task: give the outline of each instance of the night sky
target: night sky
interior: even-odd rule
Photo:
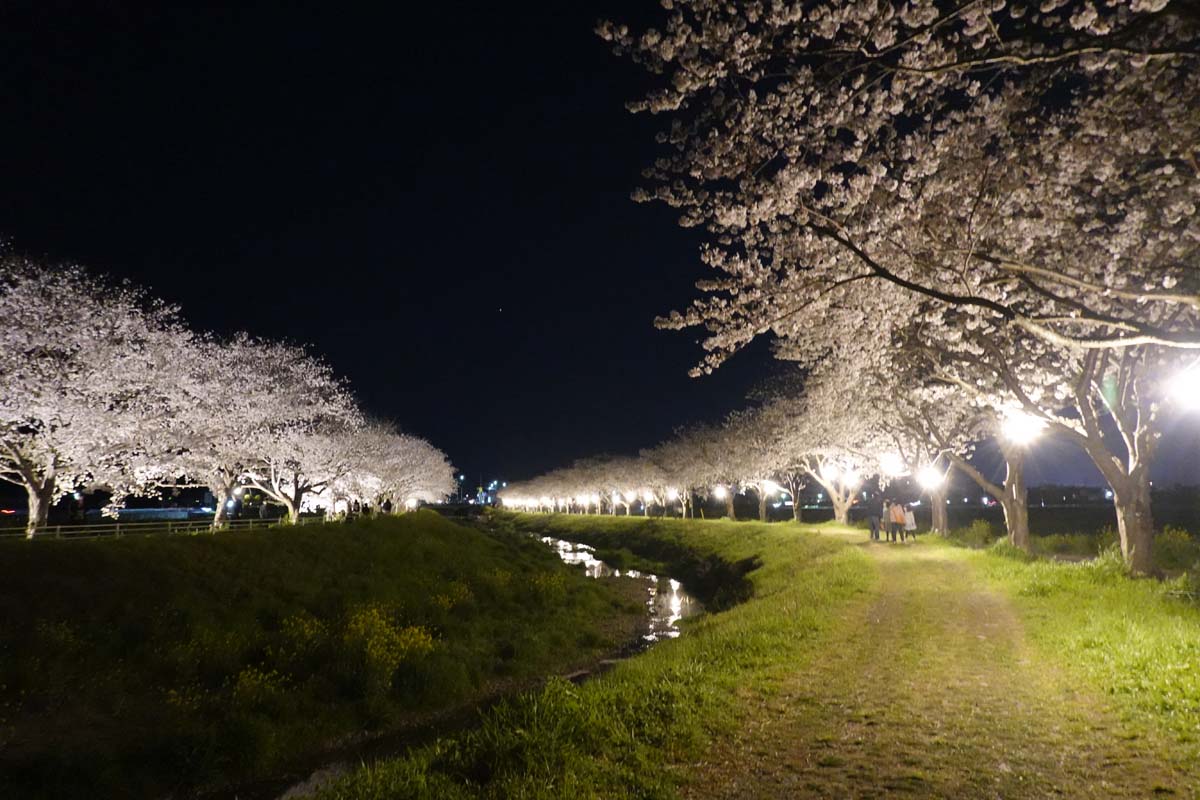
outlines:
[[[676,426],[718,418],[775,368],[763,343],[742,354],[712,377],[691,380],[686,372],[700,357],[699,332],[657,332],[652,318],[687,303],[702,275],[695,233],[677,227],[669,208],[634,204],[628,197],[655,151],[656,120],[623,108],[647,85],[639,68],[615,57],[591,31],[600,16],[636,22],[656,13],[657,3],[621,0],[488,4],[390,4],[387,9],[354,14],[332,4],[233,4],[223,9],[162,4],[42,2],[0,7],[0,170],[0,235],[17,251],[129,279],[178,306],[194,326],[227,334],[239,330],[308,344],[350,380],[364,408],[432,441],[475,480],[524,478],[588,454],[632,451],[667,437]],[[1050,455],[1054,481],[1096,480],[1073,454]],[[1196,468],[1191,462],[1178,476],[1194,483]]]

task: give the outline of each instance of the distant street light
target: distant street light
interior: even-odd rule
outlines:
[[[719,485],[714,487],[712,491],[712,495],[715,499],[720,500],[726,499],[728,493],[724,486]]]

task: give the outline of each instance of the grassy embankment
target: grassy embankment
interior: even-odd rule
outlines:
[[[644,617],[638,589],[590,581],[526,535],[482,533],[422,512],[358,523],[209,536],[66,542],[9,542],[0,549],[0,796],[150,796],[271,774],[303,763],[336,740],[417,723],[448,707],[474,704],[484,696],[586,663],[629,640]]]
[[[787,525],[598,517],[503,516],[499,524],[586,542],[599,550],[682,578],[687,588],[717,611],[690,622],[683,638],[661,644],[580,688],[559,682],[488,712],[478,729],[419,750],[408,757],[365,768],[322,793],[327,798],[458,797],[535,798],[638,796],[670,796],[682,775],[672,767],[703,751],[713,738],[747,720],[738,696],[745,691],[769,692],[821,651],[821,645],[842,610],[870,588],[875,576],[869,559],[855,547]]]
[[[917,795],[993,796],[1002,788],[1086,795],[1094,790],[1132,797],[1193,784],[1200,728],[1200,609],[1171,595],[1174,585],[1127,578],[1112,557],[1085,564],[1030,562],[999,550],[967,551],[927,537],[916,545],[856,547],[862,532],[833,526],[525,516],[505,523],[590,543],[631,563],[664,562],[693,582],[722,575],[704,590],[721,606],[731,598],[745,601],[693,622],[682,639],[662,645],[582,688],[556,683],[486,714],[480,729],[354,774],[320,795],[324,798],[460,797],[582,797],[705,795],[818,796],[887,787]]]

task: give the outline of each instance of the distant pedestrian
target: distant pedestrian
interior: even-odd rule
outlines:
[[[906,533],[910,536],[915,537],[917,527],[916,523],[914,510],[910,507],[906,507],[905,510],[905,523],[904,528]]]
[[[902,542],[904,539],[904,526],[905,518],[903,506],[898,502],[893,502],[890,507],[890,517],[889,542],[896,542],[898,537]]]
[[[392,501],[388,498],[389,499],[385,499],[381,507],[384,514],[391,514],[393,507]]]
[[[874,542],[880,541],[880,526],[887,517],[887,501],[877,500],[871,506],[866,515],[866,524],[868,524],[871,530],[871,541]]]

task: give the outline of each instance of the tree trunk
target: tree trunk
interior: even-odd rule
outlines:
[[[760,522],[767,522],[768,520],[767,497],[766,492],[760,488],[757,493],[758,497],[758,514]]]
[[[799,494],[803,487],[802,482],[795,478],[789,478],[787,488],[792,504],[793,517],[795,522],[802,522],[802,514]]]
[[[299,519],[302,493],[297,491],[293,497],[284,496],[284,504],[287,511],[290,525],[296,525]]]
[[[947,498],[948,490],[944,488],[940,490],[931,491],[930,495],[931,501],[932,532],[945,536],[949,531],[948,521]]]
[[[1009,541],[1016,546],[1027,550],[1029,546],[1028,507],[1023,472],[1023,453],[1018,447],[1002,448],[1006,461],[1007,473],[1004,486],[999,486],[991,482],[976,468],[960,456],[951,454],[954,466],[973,480],[980,488],[999,500],[1004,512]]]
[[[729,493],[726,497],[726,515],[731,520],[736,520],[734,505],[733,493]]]
[[[226,504],[229,498],[228,492],[218,496],[215,502],[214,515],[211,527],[214,530],[221,528],[225,523],[226,511]]]
[[[223,526],[227,515],[227,503],[232,497],[233,487],[233,483],[217,486],[218,492],[214,493],[215,501],[214,517],[211,527],[215,530]]]
[[[53,498],[55,483],[53,478],[48,478],[36,485],[26,484],[28,515],[26,529],[26,539],[32,539],[38,529],[46,525]]]
[[[830,498],[833,505],[836,523],[843,525],[849,525],[849,512],[851,505],[850,498],[844,499],[839,498],[836,494],[831,494]]]
[[[1151,502],[1151,489],[1145,471],[1137,471],[1128,480],[1113,487],[1113,499],[1122,551],[1125,560],[1134,574],[1147,575],[1153,571],[1153,520]]]
[[[1026,551],[1030,550],[1027,493],[1023,472],[1024,451],[1017,449],[1012,449],[1005,453],[1007,470],[1004,488],[1004,494],[1001,500],[1008,532],[1009,542],[1014,546]]]

